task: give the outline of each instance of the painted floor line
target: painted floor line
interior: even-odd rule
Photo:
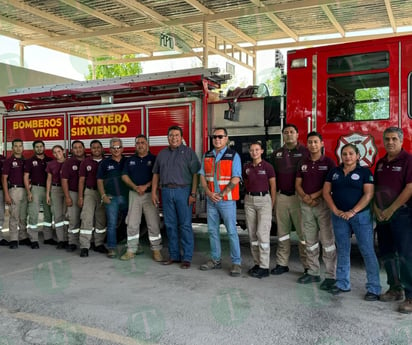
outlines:
[[[96,328],[85,326],[78,324],[74,324],[61,319],[57,319],[39,315],[29,313],[21,312],[14,312],[9,310],[5,308],[0,307],[0,313],[8,313],[12,317],[22,320],[34,322],[42,325],[50,327],[54,327],[65,328],[69,326],[74,328],[77,331],[84,334],[98,339],[105,340],[118,344],[123,345],[148,345],[146,344],[155,345],[159,345],[146,341],[140,342],[136,339],[112,333]]]

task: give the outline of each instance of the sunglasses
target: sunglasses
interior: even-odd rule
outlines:
[[[215,139],[222,139],[227,136],[225,135],[212,135],[212,138]]]
[[[122,146],[112,146],[111,149],[118,150],[122,148]]]

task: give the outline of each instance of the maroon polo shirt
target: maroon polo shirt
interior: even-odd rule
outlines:
[[[91,188],[97,188],[97,172],[100,161],[95,160],[91,157],[87,157],[86,159],[81,162],[79,169],[79,176],[81,177],[85,177],[85,186]]]
[[[380,159],[377,163],[374,175],[375,183],[375,199],[377,206],[381,209],[385,209],[390,206],[403,190],[407,184],[412,183],[412,157],[409,153],[402,149],[399,155],[395,159],[388,161],[387,155]],[[412,206],[412,200],[409,200],[407,205]]]
[[[285,145],[276,151],[272,155],[272,160],[274,168],[276,175],[276,182],[277,190],[280,191],[292,194],[295,192],[295,181],[298,162],[303,158],[309,156],[309,151],[304,145],[298,144],[294,149],[290,150]]]
[[[49,162],[48,161],[46,168],[46,173],[50,173],[52,176],[52,184],[59,185],[61,184],[61,169],[63,165],[64,162],[58,162],[57,160],[53,160]]]
[[[307,194],[311,194],[317,192],[323,188],[324,182],[329,171],[336,166],[335,162],[330,158],[323,155],[319,160],[313,161],[308,157],[304,157],[298,164],[297,170],[296,177],[302,178],[302,185],[303,191]]]
[[[47,162],[52,160],[50,157],[46,156],[42,159],[38,158],[37,155],[25,160],[24,167],[24,172],[29,174],[30,180],[32,185],[37,185],[46,186],[47,175],[46,170]]]
[[[270,191],[269,179],[275,177],[275,172],[272,165],[263,160],[259,163],[255,167],[252,162],[246,164],[243,169],[243,178],[245,183],[245,187],[247,192],[266,192]]]
[[[61,171],[61,178],[63,179],[67,179],[68,181],[69,190],[74,192],[78,192],[79,172],[79,168],[82,161],[77,159],[76,157],[71,157],[64,162]]]
[[[3,164],[3,169],[2,174],[4,175],[8,175],[8,180],[11,185],[25,186],[24,185],[24,178],[23,180],[24,172],[24,158],[16,158],[13,154],[12,156],[5,160]]]
[[[2,155],[0,155],[0,175],[2,174],[3,166],[4,160],[5,162],[5,157]],[[2,183],[0,183],[0,190],[2,190]]]

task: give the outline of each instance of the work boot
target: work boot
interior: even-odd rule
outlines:
[[[113,249],[108,249],[107,257],[110,258],[116,258],[117,255],[115,250]]]
[[[135,253],[136,255],[140,255],[144,253],[144,252],[143,248],[139,245],[138,246]]]
[[[406,298],[405,301],[400,304],[399,307],[398,311],[401,313],[408,314],[412,313],[412,298]]]
[[[320,282],[321,279],[320,276],[316,276],[308,274],[305,274],[298,278],[297,282],[301,284],[307,284],[311,283]]]
[[[232,264],[231,271],[230,270],[230,275],[233,277],[239,277],[241,274],[241,266],[238,264]]]
[[[280,275],[289,271],[289,270],[288,266],[276,265],[276,267],[271,270],[271,274],[274,275]]]
[[[270,273],[268,269],[261,268],[259,267],[258,269],[254,271],[250,274],[251,276],[256,278],[261,279],[265,277],[268,277]]]
[[[326,291],[330,290],[335,284],[336,282],[336,280],[332,278],[326,278],[320,285],[319,289]]]
[[[260,268],[259,265],[254,265],[253,267],[248,270],[248,274],[252,276],[253,276],[254,271],[255,272]]]
[[[402,289],[394,289],[390,288],[390,289],[380,296],[380,301],[387,302],[402,300],[403,300],[404,296],[404,290]]]
[[[1,239],[0,242],[0,246],[9,246],[9,241],[8,241],[5,239]]]
[[[66,251],[70,252],[74,252],[77,248],[77,245],[73,244],[68,244],[66,248]]]
[[[220,269],[222,268],[221,261],[216,261],[212,259],[210,260],[209,260],[205,263],[200,266],[200,270],[205,270],[203,271],[215,269]]]
[[[26,238],[22,240],[19,240],[19,245],[24,245],[31,246],[31,242],[29,238]]]
[[[162,262],[163,260],[163,258],[160,250],[153,250],[152,255],[154,261],[158,262]]]
[[[87,257],[89,256],[88,249],[86,248],[82,248],[80,252],[80,257]]]
[[[126,251],[120,258],[120,260],[125,261],[130,260],[134,258],[136,254],[134,252]]]
[[[18,242],[16,241],[10,241],[9,244],[9,248],[12,249],[17,249],[18,247]]]
[[[31,243],[31,248],[34,249],[39,249],[39,243],[36,241],[32,242]]]

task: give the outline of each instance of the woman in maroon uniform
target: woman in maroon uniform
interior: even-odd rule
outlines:
[[[52,149],[52,152],[55,159],[47,164],[46,170],[47,174],[46,191],[46,201],[51,207],[55,225],[58,242],[57,249],[65,249],[68,243],[66,213],[66,206],[64,194],[61,185],[61,169],[65,159],[63,147],[59,145],[55,145]]]
[[[272,165],[262,159],[263,150],[261,143],[257,141],[251,144],[249,150],[252,162],[245,164],[243,171],[243,177],[245,184],[246,191],[245,202],[245,213],[251,246],[251,251],[254,262],[254,266],[247,272],[252,276],[260,279],[269,276],[270,244],[270,233],[272,221],[272,211],[274,206],[276,193],[275,172]]]

